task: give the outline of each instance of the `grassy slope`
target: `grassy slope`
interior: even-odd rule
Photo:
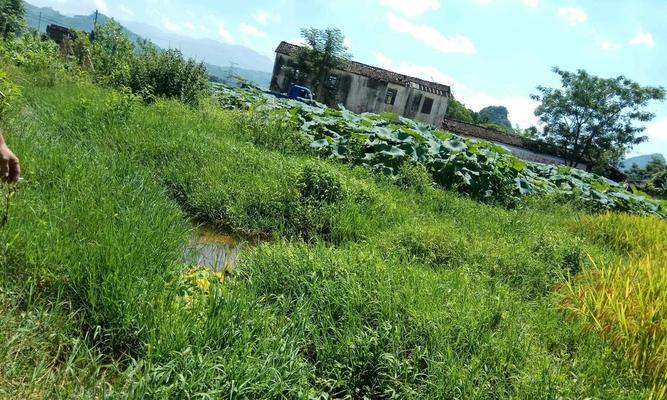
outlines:
[[[327,392],[337,397],[492,398],[638,398],[644,393],[641,384],[628,373],[628,367],[596,334],[584,332],[558,308],[559,298],[552,293],[562,274],[587,268],[584,251],[609,260],[621,259],[616,252],[576,234],[579,212],[540,202],[519,210],[506,210],[476,203],[454,194],[429,188],[423,193],[399,188],[365,171],[314,159],[299,146],[298,137],[248,115],[207,108],[196,110],[163,100],[151,106],[134,105],[127,97],[83,84],[44,88],[25,80],[25,105],[5,125],[12,147],[21,155],[26,179],[13,198],[10,222],[0,233],[6,246],[0,266],[0,315],[5,328],[0,335],[0,392],[64,397],[93,395],[97,391],[148,398],[189,397],[199,393],[253,398],[304,397]],[[177,262],[189,228],[182,210],[193,217],[244,233],[275,237],[273,241],[244,254],[238,277],[188,308],[177,305],[182,290],[175,282],[185,267]],[[345,196],[334,204],[309,206],[302,201],[297,180],[306,165],[319,165],[339,178]],[[25,349],[40,348],[38,356]]]

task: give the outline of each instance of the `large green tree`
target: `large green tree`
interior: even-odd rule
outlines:
[[[542,138],[566,149],[568,161],[572,165],[582,162],[597,165],[617,162],[630,148],[648,139],[641,133],[646,129],[642,124],[654,118],[654,114],[646,111],[646,107],[651,100],[663,100],[665,96],[665,88],[643,86],[623,76],[609,79],[600,78],[589,74],[585,71],[570,72],[554,68],[561,81],[562,88],[550,88],[538,86],[538,93],[531,97],[541,103],[534,112],[545,126]]]
[[[296,73],[296,80],[300,82],[309,85],[318,94],[324,95],[328,82],[328,78],[332,70],[343,67],[352,58],[345,43],[345,37],[340,29],[332,28],[323,29],[310,28],[301,30],[301,35],[306,45],[300,47],[294,56],[294,63],[293,68],[299,73]]]
[[[16,35],[16,33],[24,29],[26,25],[24,15],[25,17],[25,6],[23,0],[0,0],[0,33],[4,39],[6,39]]]

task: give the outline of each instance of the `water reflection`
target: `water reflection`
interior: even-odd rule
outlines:
[[[208,227],[204,227],[195,232],[185,252],[183,261],[188,264],[196,265],[207,268],[217,272],[232,271],[234,268],[239,255],[241,244],[241,240],[236,237],[218,232]]]

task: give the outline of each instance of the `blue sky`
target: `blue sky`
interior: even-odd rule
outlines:
[[[300,27],[339,27],[345,34],[355,60],[452,85],[454,95],[475,110],[488,105],[505,105],[510,111],[510,120],[526,128],[537,121],[532,114],[535,104],[529,97],[538,85],[554,86],[559,83],[550,68],[557,66],[568,70],[583,69],[603,77],[624,75],[645,85],[667,86],[667,0],[329,0],[196,0],[192,1],[158,0],[32,0],[32,4],[52,7],[66,14],[88,14],[96,9],[121,20],[147,23],[173,33],[196,37],[206,37],[247,46],[270,57],[280,40],[298,41]],[[632,154],[661,153],[667,155],[667,102],[652,104],[651,109],[658,117],[646,127],[650,142],[636,147]]]

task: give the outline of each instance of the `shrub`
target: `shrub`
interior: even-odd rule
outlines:
[[[663,171],[655,175],[649,182],[647,188],[650,192],[650,193],[654,195],[663,197],[667,197],[667,169],[664,169]]]
[[[130,76],[130,70],[134,57],[134,46],[127,36],[122,26],[116,20],[111,19],[96,28],[93,46],[93,57],[95,64],[95,77],[98,82],[106,85],[115,86],[119,86],[126,85]]]
[[[414,163],[404,162],[399,169],[399,174],[396,183],[403,188],[411,188],[419,193],[423,193],[427,188],[432,187],[432,178],[426,169],[426,168],[419,164]]]
[[[260,111],[242,112],[237,111],[234,120],[236,126],[236,130],[241,133],[244,139],[248,139],[256,146],[286,154],[302,154],[310,151],[308,138],[304,136],[294,124],[275,117],[269,113]]]
[[[153,96],[159,97],[174,98],[191,105],[197,105],[201,97],[210,96],[210,87],[207,70],[203,63],[198,63],[193,59],[185,59],[180,50],[172,49],[161,51],[150,42],[142,42],[141,47],[141,55],[134,57],[130,67],[128,85],[136,93],[140,93],[147,100],[151,100]]]
[[[0,35],[6,39],[11,37],[22,31],[27,26],[24,19],[25,7],[23,0],[2,0],[0,3]]]
[[[343,188],[339,178],[332,170],[323,166],[316,164],[310,164],[305,166],[301,175],[298,179],[298,185],[302,200],[307,203],[318,205],[331,204],[339,200],[343,197]]]
[[[4,42],[0,48],[1,53],[3,58],[15,65],[24,68],[29,74],[29,78],[35,85],[53,87],[60,79],[64,77],[64,66],[60,60],[60,55],[58,47],[55,42],[48,40],[42,40],[40,36],[24,35],[18,38]]]
[[[112,91],[106,100],[104,105],[105,115],[104,122],[106,122],[109,127],[120,126],[125,123],[135,109],[140,103],[141,97],[131,92],[129,88],[124,87],[117,91]]]
[[[0,70],[0,120],[3,120],[3,118],[12,105],[15,98],[19,96],[20,92],[19,88],[8,79],[5,71]]]

